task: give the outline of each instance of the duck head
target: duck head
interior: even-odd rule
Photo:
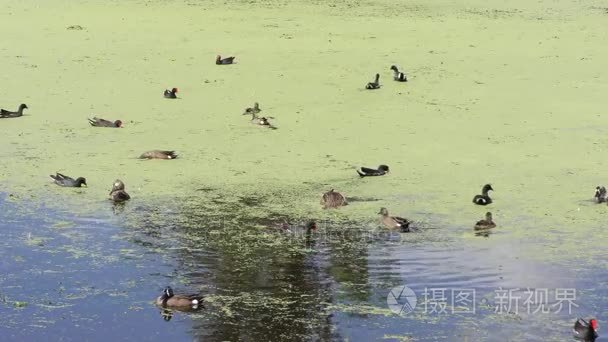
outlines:
[[[216,64],[220,64],[221,60],[221,56],[219,55],[217,55],[216,58]]]
[[[492,222],[492,214],[491,212],[487,212],[486,215],[486,220],[490,222]]]
[[[393,70],[395,72],[399,72],[398,69],[398,67],[396,65],[392,65],[390,68],[390,70]]]
[[[121,180],[117,179],[118,180],[115,180],[112,187],[112,191],[123,190],[125,189],[125,185]]]
[[[375,83],[378,83],[380,76],[378,73],[375,75]]]
[[[82,186],[83,185],[88,187],[87,182],[86,184],[86,179],[83,177],[79,177],[76,179],[76,183],[78,187]]]
[[[115,127],[119,128],[122,127],[122,121],[120,120],[116,120],[114,123]]]
[[[172,88],[171,91],[171,93],[175,94],[178,93],[178,88]]]
[[[382,207],[378,213],[379,214],[384,216],[388,216],[389,214],[387,209],[383,207],[383,209]]]
[[[163,294],[161,297],[163,300],[168,299],[174,296],[174,293],[171,287],[169,286],[168,286],[164,289]]]
[[[389,167],[386,165],[379,165],[378,170],[386,172],[389,172]]]
[[[490,191],[494,191],[494,190],[491,185],[492,184],[485,184],[482,189],[482,193],[485,194],[486,194]]]
[[[598,186],[596,187],[595,196],[597,198],[599,198],[605,195],[606,195],[606,188],[602,186]]]
[[[25,104],[21,104],[19,107],[19,111],[22,111],[24,109],[28,109],[28,106]]]

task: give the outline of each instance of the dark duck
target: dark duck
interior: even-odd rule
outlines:
[[[120,180],[118,179],[114,181],[112,188],[109,194],[110,199],[115,202],[120,203],[120,202],[124,202],[130,199],[130,195],[125,191],[125,184]]]
[[[386,165],[379,165],[377,169],[362,167],[361,168],[356,170],[360,177],[378,176],[382,176],[388,173],[390,168]]]
[[[76,179],[74,179],[70,177],[57,172],[56,175],[50,175],[50,176],[54,181],[57,185],[65,187],[80,187],[83,185],[87,186],[86,179],[83,177],[79,177]]]
[[[171,287],[166,287],[164,290],[162,295],[157,298],[155,302],[157,306],[185,311],[195,310],[202,306],[203,297],[199,295],[189,295],[175,294]]]
[[[222,59],[220,55],[217,55],[215,64],[216,63],[218,65],[226,65],[233,64],[236,57],[227,57]]]
[[[91,119],[90,117],[88,120],[91,125],[91,126],[98,127],[102,127],[121,128],[122,126],[122,122],[121,120],[117,120],[113,122],[105,119],[94,117]]]
[[[407,77],[404,73],[399,71],[398,67],[396,65],[392,65],[390,69],[391,69],[394,73],[393,77],[395,81],[402,82],[408,82]]]
[[[475,224],[474,229],[477,230],[483,230],[490,229],[496,227],[495,223],[493,221],[492,214],[491,212],[487,212],[485,218],[486,219],[480,220]]]
[[[178,88],[172,88],[171,90],[167,89],[164,92],[164,98],[172,99],[176,99],[177,98]]]
[[[3,109],[0,109],[0,118],[14,118],[23,116],[23,110],[28,108],[26,104],[21,104],[18,109],[18,110],[14,112]]]
[[[367,89],[371,90],[374,89],[379,89],[381,85],[380,86],[379,79],[380,75],[378,74],[376,74],[375,76],[375,80],[376,81],[367,83],[366,88]]]
[[[407,219],[402,217],[390,216],[388,210],[385,208],[381,208],[378,214],[382,215],[381,221],[386,227],[391,229],[398,228],[402,232],[411,232],[410,226],[411,222]]]
[[[595,192],[595,196],[594,196],[597,203],[600,203],[607,202],[608,198],[608,196],[606,188],[603,186],[597,186]]]
[[[491,203],[492,203],[492,201],[488,194],[489,191],[494,191],[491,185],[487,184],[482,187],[482,193],[483,194],[474,196],[473,201],[473,203],[480,205],[487,205]]]
[[[585,341],[589,341],[594,342],[599,336],[597,331],[598,329],[597,319],[591,319],[587,321],[581,318],[578,318],[574,325],[573,330],[574,337],[579,340]]]

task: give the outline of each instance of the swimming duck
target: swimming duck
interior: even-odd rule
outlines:
[[[79,177],[76,179],[74,179],[70,177],[57,172],[56,175],[50,175],[51,178],[55,180],[53,181],[58,185],[65,187],[80,187],[83,185],[87,186],[86,179],[83,177]]]
[[[405,74],[404,73],[399,71],[398,67],[396,65],[392,65],[390,69],[393,70],[394,74],[394,80],[396,81],[403,82],[407,82],[407,78]]]
[[[492,186],[489,184],[487,184],[483,186],[482,190],[482,194],[474,196],[473,201],[473,203],[480,205],[487,205],[493,202],[489,196],[488,197],[488,192],[493,190]]]
[[[222,59],[220,55],[217,55],[216,60],[216,64],[219,65],[224,65],[233,64],[236,57],[229,57]]]
[[[475,230],[481,230],[490,229],[496,227],[495,223],[493,221],[491,212],[487,212],[486,214],[486,218],[477,222],[474,227]]]
[[[608,199],[608,194],[606,188],[603,186],[597,186],[596,188],[595,195],[595,199],[597,203],[602,203],[607,201]]]
[[[366,85],[366,89],[378,89],[382,86],[379,83],[379,79],[380,75],[378,74],[375,75],[375,80],[374,82],[370,82]]]
[[[130,195],[125,191],[125,186],[123,182],[121,180],[117,179],[113,184],[112,188],[109,194],[110,199],[114,201],[115,202],[122,202],[126,201],[130,199]]]
[[[153,151],[148,151],[141,154],[139,158],[142,159],[175,159],[177,158],[177,154],[173,151],[157,150],[151,150]]]
[[[262,117],[258,120],[257,124],[261,126],[267,127],[271,129],[277,129],[277,127],[271,124],[267,118],[266,117]]]
[[[331,190],[323,194],[322,198],[320,202],[323,206],[324,209],[331,208],[336,208],[342,206],[344,206],[348,204],[344,196],[338,192],[334,191],[334,189],[331,189]]]
[[[574,325],[573,330],[574,337],[581,340],[585,341],[589,341],[594,342],[599,336],[598,331],[597,333],[598,328],[597,319],[590,319],[587,323],[586,319],[578,318]]]
[[[387,209],[383,207],[380,210],[378,214],[382,215],[381,222],[387,227],[392,229],[395,228],[399,228],[403,232],[411,232],[409,226],[412,222],[402,217],[397,217],[389,216],[389,213]]]
[[[23,115],[23,110],[28,108],[26,104],[21,104],[16,112],[8,111],[4,109],[0,109],[0,118],[14,118],[19,117]]]
[[[258,102],[255,102],[253,107],[250,107],[246,108],[243,114],[243,115],[252,114],[256,114],[260,112],[261,110],[259,106]]]
[[[113,122],[108,120],[103,119],[101,118],[93,117],[92,119],[90,118],[88,119],[90,124],[95,127],[106,127],[121,128],[122,126],[122,122],[121,120],[117,120]]]
[[[378,169],[374,169],[370,168],[362,167],[360,169],[356,170],[360,177],[373,176],[380,176],[384,175],[389,172],[389,167],[386,165],[379,165]]]
[[[180,310],[195,310],[199,308],[202,304],[203,297],[199,295],[175,295],[173,289],[170,287],[166,287],[163,292],[163,294],[156,299],[156,305],[166,308],[172,308]]]
[[[297,233],[302,230],[299,230],[299,227],[295,227],[291,228],[289,224],[287,222],[283,222],[278,228],[282,231],[286,233],[290,233],[297,234]],[[304,227],[304,235],[308,236],[312,234],[312,231],[314,231],[317,229],[316,222],[313,220],[309,220]]]
[[[177,98],[176,93],[178,92],[178,88],[172,88],[171,90],[167,89],[164,92],[164,98],[173,99]]]

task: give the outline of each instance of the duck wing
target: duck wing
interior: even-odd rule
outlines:
[[[122,202],[126,201],[130,199],[130,196],[126,191],[122,190],[114,190],[116,191],[112,191],[110,194],[111,199],[116,202]]]

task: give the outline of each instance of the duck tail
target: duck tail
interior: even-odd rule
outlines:
[[[89,123],[93,126],[97,125],[96,124],[96,121],[90,118],[88,118]]]
[[[361,178],[366,177],[367,175],[359,170],[358,168],[356,171]]]

